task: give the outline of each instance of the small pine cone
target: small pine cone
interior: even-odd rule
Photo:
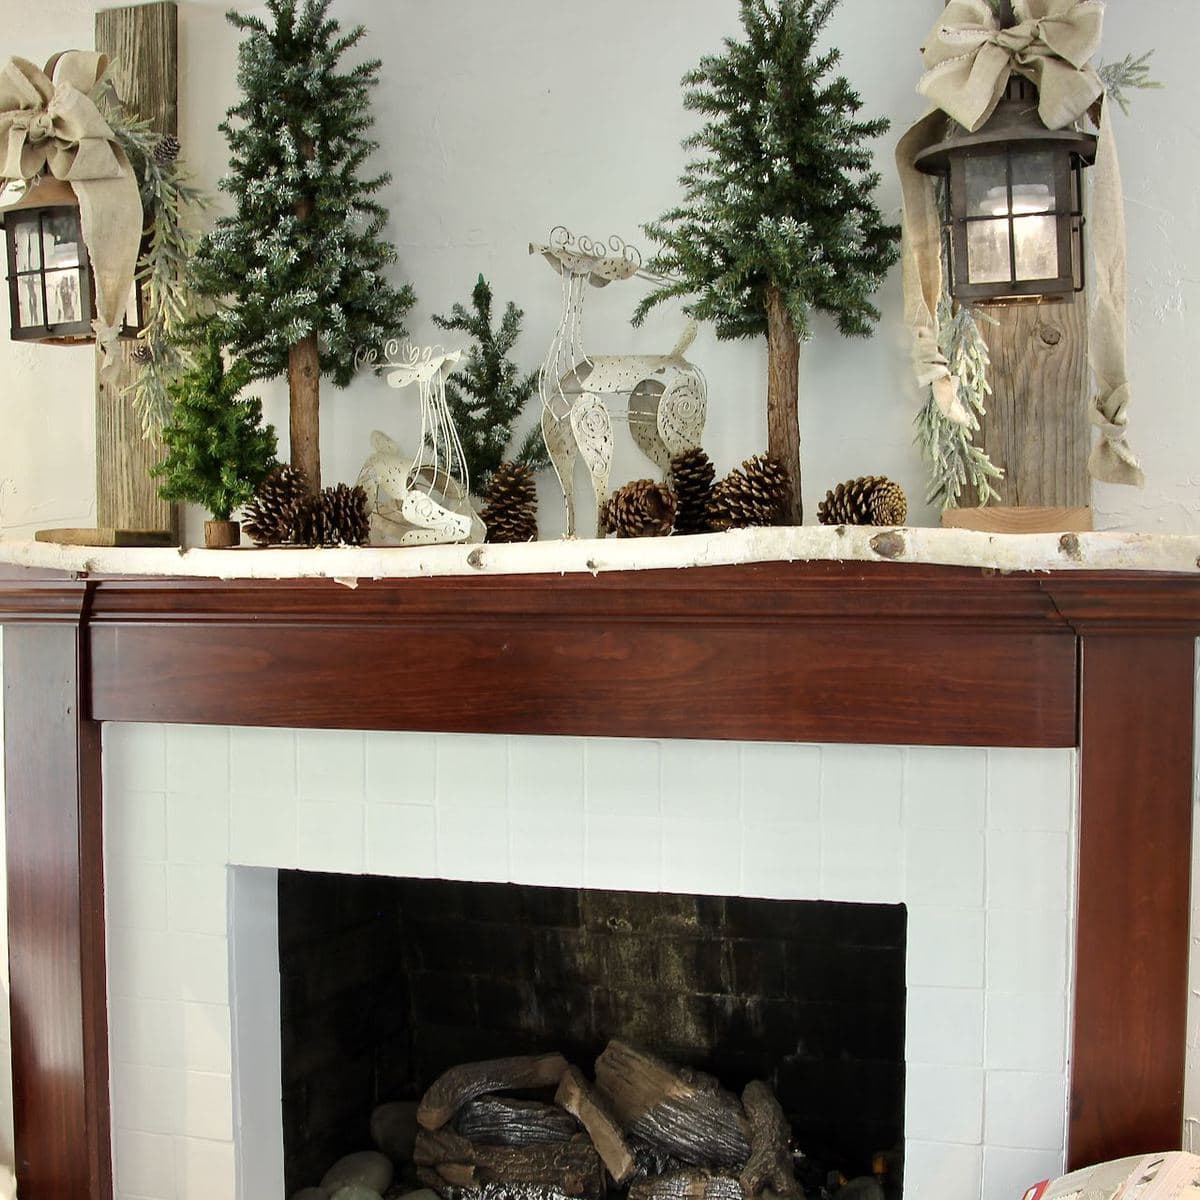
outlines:
[[[618,537],[638,537],[665,536],[671,532],[676,514],[677,504],[675,495],[666,485],[648,479],[631,482],[614,493],[603,506],[600,514],[602,527],[606,533],[616,533]]]
[[[259,485],[253,498],[245,509],[243,529],[259,546],[283,544],[297,540],[295,536],[297,517],[300,507],[309,497],[307,479],[303,472],[284,463],[274,468]]]
[[[537,490],[533,471],[529,468],[513,462],[504,462],[496,469],[488,486],[485,505],[479,516],[487,529],[486,540],[490,543],[525,543],[537,540]]]
[[[823,525],[852,525],[867,526],[902,525],[907,518],[907,499],[900,485],[885,477],[867,476],[841,483],[829,491],[818,509],[818,520]]]
[[[325,489],[317,496],[309,498],[309,503],[301,507],[299,514],[299,529],[302,536],[298,539],[311,546],[365,545],[369,535],[368,496],[361,487],[340,483]]]
[[[787,470],[780,462],[764,454],[744,461],[741,468],[733,471],[714,488],[709,510],[709,517],[712,529],[721,530],[739,528],[776,526],[782,522],[787,504],[790,482]]]
[[[709,532],[711,528],[709,511],[715,477],[715,467],[703,449],[696,447],[681,453],[673,458],[670,465],[670,478],[677,502],[674,530],[675,534],[691,534]]]
[[[310,547],[336,547],[339,541],[330,511],[326,501],[326,494],[323,492],[316,495],[307,495],[296,509],[291,540],[299,544]]]
[[[155,161],[161,166],[166,166],[176,161],[180,153],[181,147],[180,141],[176,136],[168,134],[161,136],[153,152]]]
[[[154,355],[150,346],[143,342],[139,342],[132,350],[130,356],[132,361],[139,365],[146,365],[153,361]]]

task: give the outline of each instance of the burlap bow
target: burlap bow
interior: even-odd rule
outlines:
[[[91,97],[107,66],[106,55],[71,50],[51,58],[44,71],[25,59],[11,57],[0,69],[0,181],[34,181],[43,173],[70,184],[79,202],[82,232],[95,276],[97,313],[94,325],[107,369],[113,365],[112,351],[123,321],[135,275],[143,227],[143,211],[136,177],[123,150]]]
[[[1013,0],[1018,24],[1004,30],[987,0],[951,0],[923,51],[927,72],[917,90],[971,132],[978,130],[994,112],[1014,71],[1031,80],[1039,88],[1039,115],[1048,129],[1060,129],[1076,121],[1103,93],[1102,81],[1090,63],[1100,46],[1104,12],[1104,0]]]
[[[920,152],[943,138],[945,114],[973,132],[993,115],[1014,71],[1039,86],[1039,114],[1046,127],[1059,130],[1082,119],[1105,91],[1090,61],[1101,45],[1104,0],[1013,0],[1017,25],[1003,30],[988,0],[950,0],[924,48],[927,72],[917,89],[938,106],[903,137],[896,152],[903,188],[905,237],[904,256],[906,318],[914,334],[917,375],[921,385],[932,384],[940,409],[950,419],[963,424],[969,419],[958,398],[958,385],[938,347],[935,313],[942,286],[940,222],[929,181],[913,165]],[[1088,463],[1093,477],[1104,482],[1141,486],[1145,480],[1125,437],[1130,396],[1126,359],[1126,245],[1123,195],[1109,104],[1102,104],[1088,227],[1095,266],[1095,283],[1089,334],[1089,356],[1097,387],[1090,418],[1103,434]]]

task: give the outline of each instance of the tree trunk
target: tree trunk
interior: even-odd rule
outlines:
[[[779,289],[771,286],[767,298],[768,334],[768,453],[786,467],[790,476],[790,497],[784,511],[784,524],[803,524],[801,480],[800,437],[798,408],[800,341]]]
[[[319,347],[316,334],[312,334],[290,348],[288,368],[290,415],[290,443],[291,465],[303,471],[314,494],[320,490],[321,480],[319,421],[320,377]]]

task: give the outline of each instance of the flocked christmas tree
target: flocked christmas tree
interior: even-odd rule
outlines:
[[[898,257],[899,228],[886,223],[872,197],[879,181],[869,143],[890,128],[887,119],[858,120],[862,100],[843,76],[830,77],[840,57],[837,49],[818,50],[817,39],[840,0],[739,0],[745,40],[726,39],[722,55],[707,56],[684,79],[686,108],[702,113],[706,123],[683,144],[693,154],[680,181],[685,199],[645,230],[662,246],[648,267],[669,279],[641,302],[634,319],[638,324],[652,306],[675,297],[695,296],[685,311],[714,323],[719,339],[767,336],[769,349],[768,438],[770,456],[788,467],[791,496],[784,517],[789,524],[802,521],[798,403],[800,343],[810,335],[813,312],[830,314],[844,336],[868,336],[880,315],[871,298]]]
[[[540,425],[535,425],[510,456],[514,425],[538,390],[538,370],[524,375],[510,356],[519,337],[524,313],[510,300],[497,326],[492,323],[493,292],[481,274],[471,294],[472,310],[457,302],[448,316],[433,316],[434,322],[442,329],[465,333],[473,339],[464,366],[446,381],[446,397],[463,447],[471,488],[476,495],[485,496],[498,468],[505,460],[534,471],[547,468],[550,464]]]
[[[202,293],[229,301],[215,320],[223,343],[248,361],[255,379],[286,375],[289,381],[291,457],[315,491],[320,487],[319,402],[321,375],[328,375],[339,388],[348,385],[357,368],[356,354],[404,334],[404,316],[415,300],[410,287],[392,288],[383,275],[397,254],[382,234],[388,214],[375,198],[390,177],[364,175],[363,168],[378,144],[371,140],[370,96],[381,66],[376,59],[340,70],[341,59],[364,37],[361,25],[345,32],[327,14],[332,0],[266,0],[271,22],[230,11],[229,22],[248,33],[239,50],[239,82],[245,96],[221,126],[231,150],[230,170],[220,185],[234,200],[234,214],[220,220],[198,250],[196,276]]]
[[[276,439],[273,426],[263,426],[261,402],[256,398],[239,399],[253,372],[246,360],[239,360],[226,372],[217,331],[210,331],[205,343],[195,352],[194,363],[169,389],[173,416],[160,435],[168,452],[164,461],[152,470],[152,474],[165,480],[159,491],[164,500],[196,503],[208,510],[216,521],[228,521],[235,509],[247,503],[275,463]]]

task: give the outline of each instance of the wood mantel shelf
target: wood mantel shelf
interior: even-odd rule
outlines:
[[[1065,561],[1062,569],[1004,573],[1002,545],[984,568],[889,560],[870,544],[880,531],[847,531],[853,552],[796,562],[760,543],[757,560],[679,570],[622,570],[594,556],[630,553],[616,543],[570,543],[579,564],[542,573],[500,571],[492,549],[436,576],[403,569],[381,579],[337,556],[303,578],[214,578],[213,567],[174,575],[142,565],[138,575],[105,573],[95,557],[54,570],[0,547],[0,616],[4,637],[10,958],[18,1169],[22,1200],[106,1200],[111,1195],[104,962],[100,726],[105,721],[978,746],[1079,747],[1081,800],[1078,926],[1070,1123],[1072,1166],[1180,1144],[1187,994],[1195,639],[1200,632],[1200,544],[1194,539],[1112,541],[1055,539],[1041,551]],[[282,575],[288,551],[230,557]],[[934,531],[901,531],[906,554]],[[1088,570],[1099,560],[1131,570]]]

